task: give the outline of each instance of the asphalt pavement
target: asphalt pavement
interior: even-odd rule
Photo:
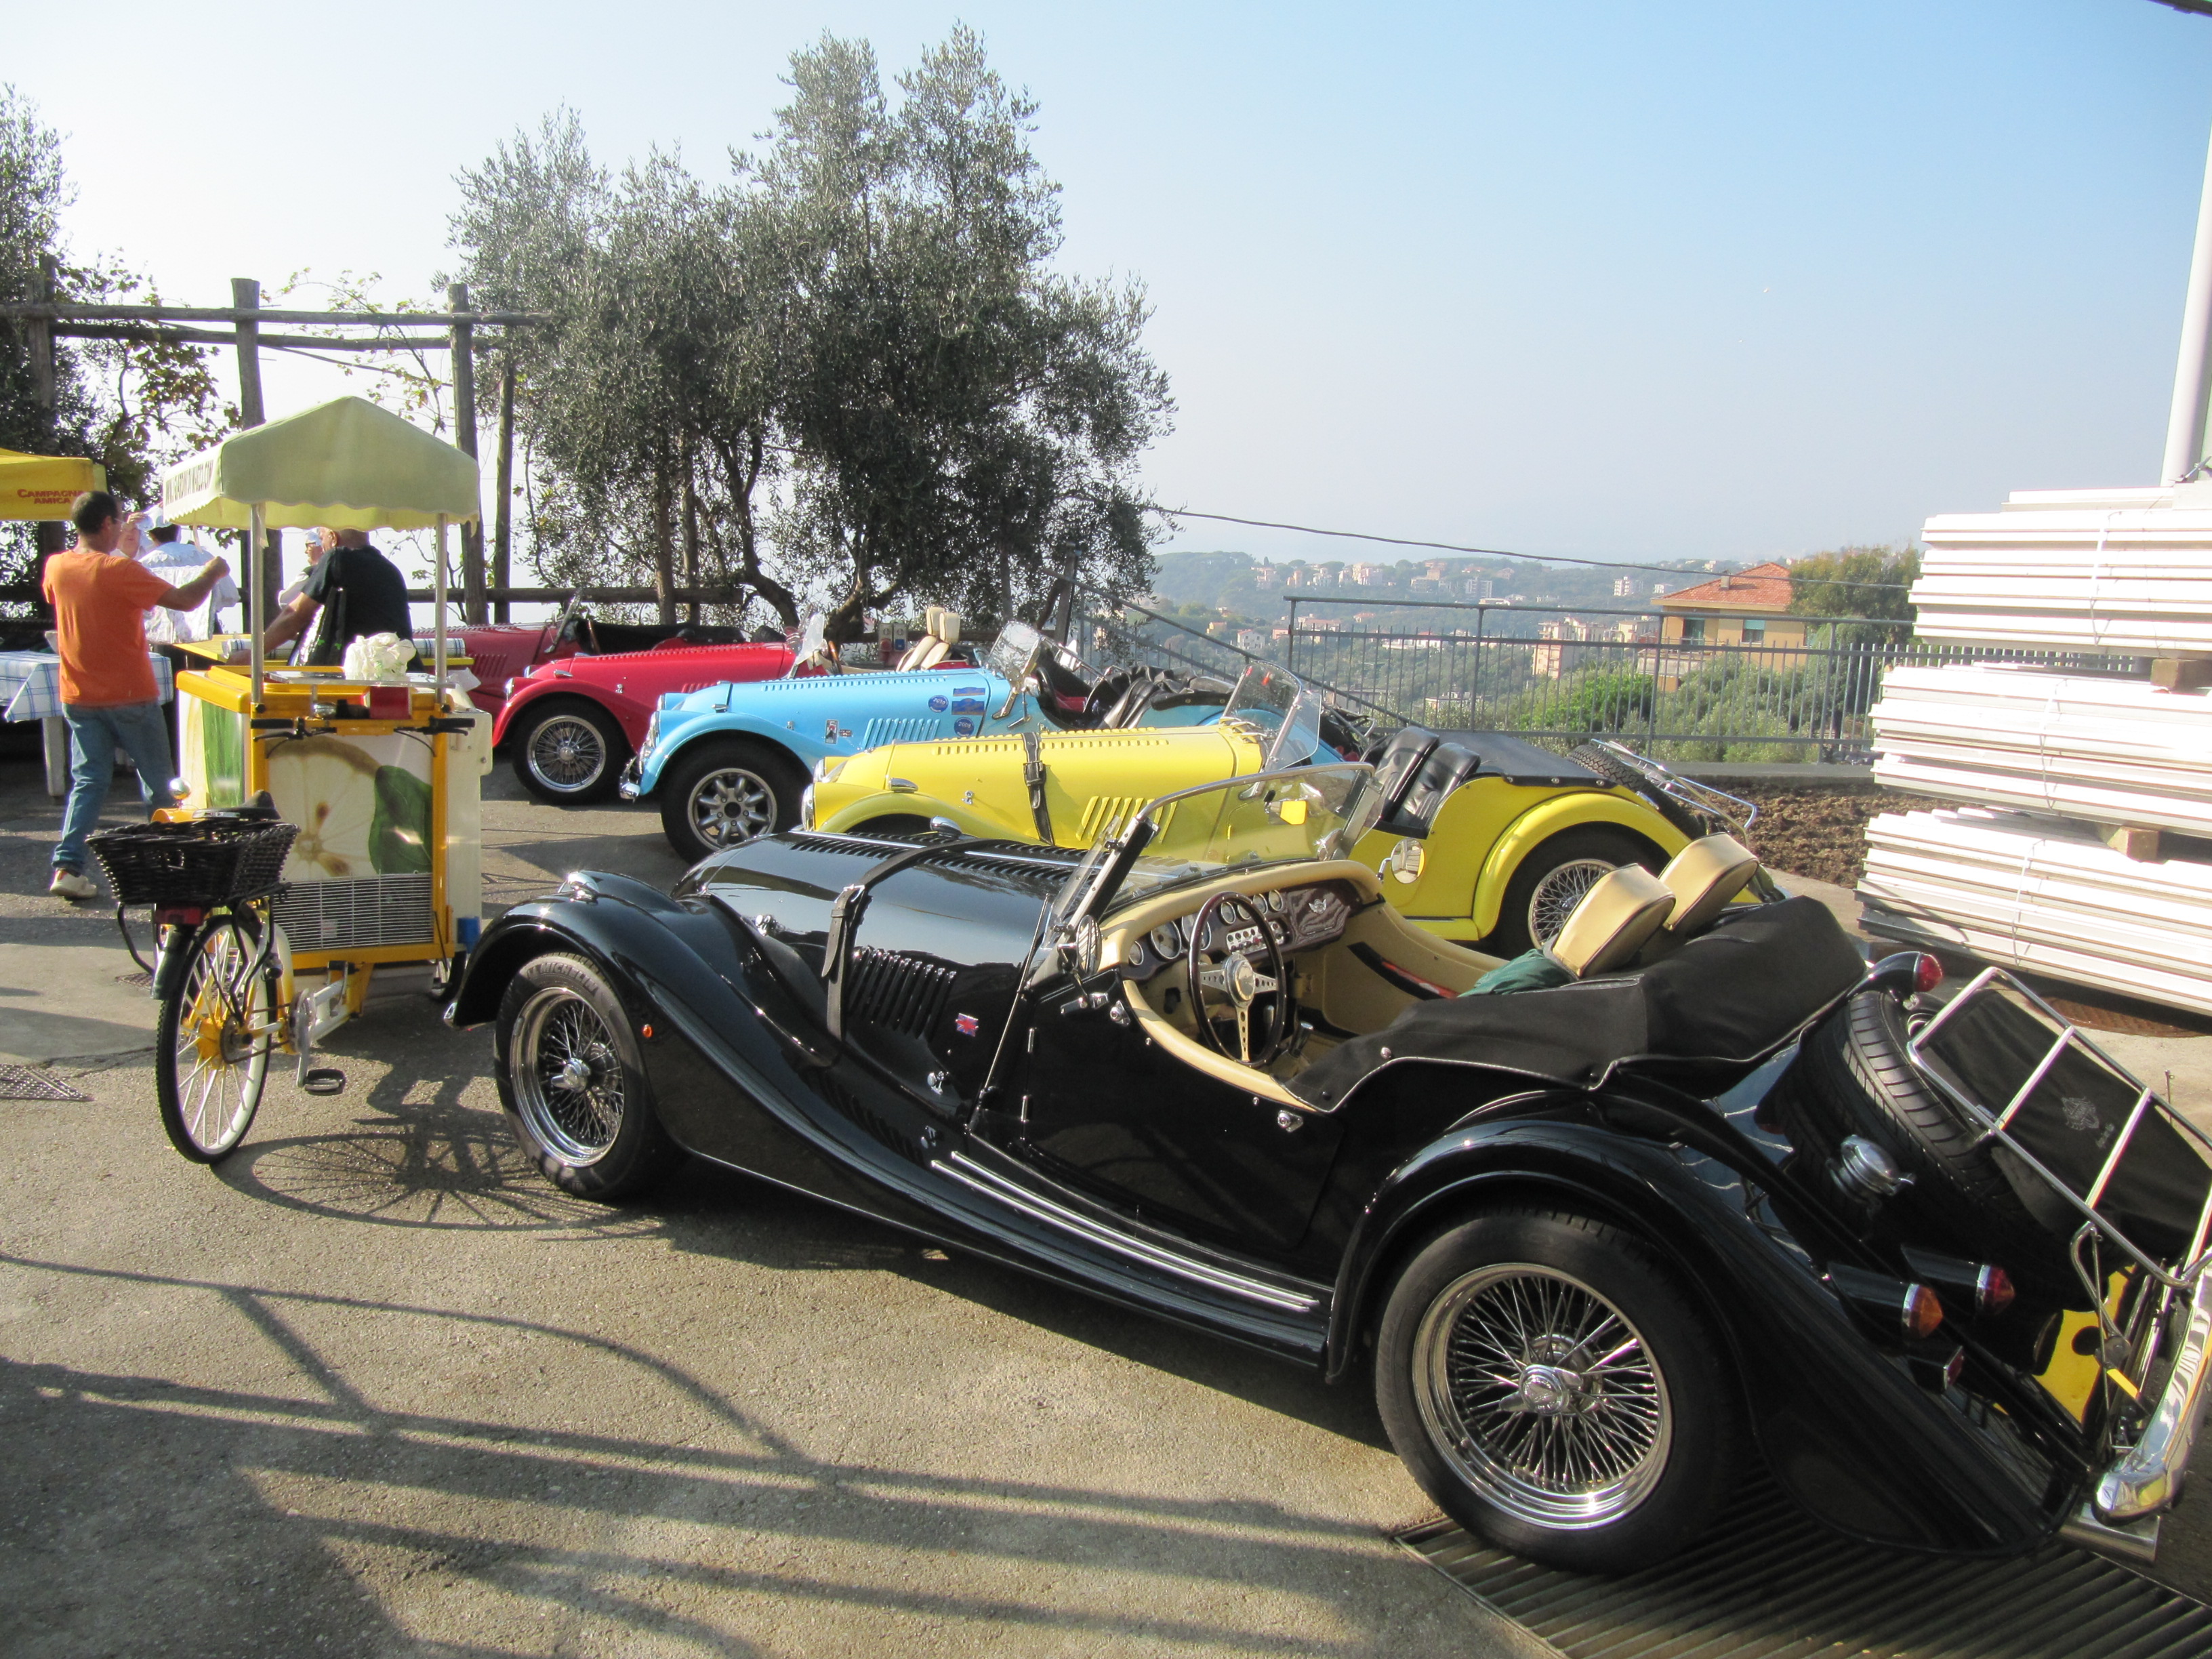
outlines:
[[[29,766],[0,763],[0,1049],[91,1097],[0,1101],[13,1155],[0,1186],[0,1596],[10,1655],[723,1655],[1003,1652],[1451,1656],[1508,1652],[1481,1608],[1389,1542],[1389,1532],[1433,1513],[1388,1449],[1367,1393],[1075,1296],[734,1174],[694,1164],[648,1203],[612,1212],[561,1195],[518,1156],[489,1083],[488,1036],[449,1032],[399,980],[329,1045],[347,1092],[314,1098],[274,1078],[247,1144],[217,1171],[185,1163],[167,1145],[152,1105],[151,1011],[106,911],[42,896],[57,816]],[[578,867],[616,868],[665,884],[680,871],[649,810],[548,808],[521,799],[503,764],[486,782],[487,899],[512,903]],[[2171,1522],[2163,1575],[2194,1594],[2212,1592],[2212,1533],[2194,1502]]]

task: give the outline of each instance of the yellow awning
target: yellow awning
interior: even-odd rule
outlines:
[[[161,477],[162,512],[171,522],[236,529],[249,528],[251,507],[261,505],[266,527],[416,528],[479,517],[478,465],[460,450],[365,399],[349,395],[243,432],[166,471]]]
[[[0,448],[0,520],[65,520],[69,515],[71,504],[77,495],[106,487],[104,466],[85,459],[42,457]]]

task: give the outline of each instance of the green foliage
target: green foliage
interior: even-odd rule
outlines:
[[[869,46],[827,36],[792,59],[791,96],[758,158],[733,155],[729,179],[710,185],[660,154],[612,179],[592,161],[575,118],[563,111],[461,178],[465,205],[453,228],[480,305],[543,311],[550,323],[528,335],[517,403],[541,497],[532,514],[540,570],[563,581],[644,568],[658,580],[727,582],[795,623],[802,594],[826,597],[835,638],[856,634],[864,611],[939,599],[979,620],[1034,609],[1063,572],[1109,599],[1133,595],[1149,581],[1155,531],[1143,514],[1134,462],[1169,420],[1166,381],[1139,344],[1147,310],[1141,288],[1084,283],[1051,268],[1061,244],[1056,191],[1028,149],[1036,107],[991,70],[974,33],[958,27],[886,94]]]
[[[1790,566],[1792,587],[1791,612],[1800,615],[1888,620],[1891,626],[1844,623],[1813,629],[1820,642],[1854,644],[1903,641],[1910,637],[1914,614],[1907,592],[1919,573],[1919,550],[1908,547],[1849,547],[1800,559]]]

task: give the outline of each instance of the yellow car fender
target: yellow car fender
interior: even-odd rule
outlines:
[[[1470,937],[1484,937],[1497,927],[1504,892],[1524,856],[1554,835],[1572,829],[1600,824],[1617,826],[1654,843],[1663,858],[1670,858],[1688,844],[1688,838],[1640,799],[1624,792],[1575,790],[1543,800],[1519,816],[1493,843],[1476,884]]]
[[[916,793],[862,799],[826,818],[817,818],[812,828],[833,833],[854,830],[870,820],[896,813],[927,820],[942,817],[957,824],[963,833],[986,839],[1035,839],[1033,835],[1024,837],[1011,836],[1008,826],[974,807]]]

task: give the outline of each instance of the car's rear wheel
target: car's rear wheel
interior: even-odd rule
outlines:
[[[682,752],[664,774],[659,790],[665,833],[679,854],[694,862],[796,823],[805,775],[793,762],[763,744],[739,738],[706,740]]]
[[[1504,1209],[1479,1215],[1437,1236],[1415,1256],[1394,1286],[1378,1334],[1377,1405],[1395,1449],[1423,1487],[1455,1518],[1513,1553],[1572,1571],[1620,1572],[1653,1564],[1695,1539],[1727,1491],[1735,1441],[1735,1396],[1711,1333],[1686,1297],[1637,1238],[1609,1224],[1571,1212]]]
[[[599,968],[581,956],[549,952],[525,963],[504,992],[495,1022],[495,1075],[502,1103],[513,1115],[520,1143],[550,1181],[577,1196],[610,1202],[641,1193],[673,1162],[678,1152],[658,1121],[642,1061],[621,1002]]]
[[[605,799],[613,793],[622,769],[632,750],[618,722],[601,707],[580,699],[562,699],[532,708],[521,718],[514,738],[513,766],[519,781],[537,798],[557,804],[583,804]]]
[[[1601,824],[1568,830],[1540,843],[1522,858],[1509,882],[1495,927],[1478,947],[1488,954],[1510,958],[1554,939],[1583,896],[1613,869],[1635,862],[1655,871],[1661,866],[1652,845],[1629,832]]]

